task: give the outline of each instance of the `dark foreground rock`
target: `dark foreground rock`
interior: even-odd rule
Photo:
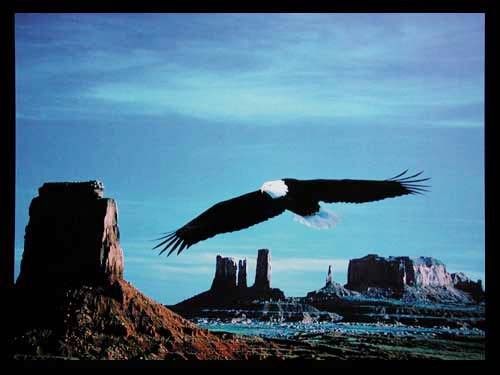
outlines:
[[[305,334],[297,337],[293,340],[283,340],[282,344],[294,349],[290,351],[289,358],[320,359],[367,360],[371,359],[394,360],[422,359],[431,360],[485,360],[485,336],[462,337],[450,335],[442,335],[431,338],[401,337],[389,334],[376,335],[370,334],[347,335],[333,332],[325,334]]]
[[[391,323],[399,323],[423,327],[446,326],[456,328],[475,328],[486,329],[485,309],[484,305],[471,306],[457,305],[426,305],[402,303],[400,301],[387,299],[370,299],[360,298],[358,299],[345,299],[333,302],[330,300],[312,302],[311,300],[307,302],[322,311],[328,311],[336,313],[342,316],[344,322],[353,322],[374,323],[378,322]]]
[[[371,323],[315,323],[311,324],[297,323],[271,323],[257,322],[227,323],[211,320],[201,319],[196,321],[204,327],[220,332],[227,331],[240,334],[252,334],[265,337],[279,344],[280,355],[284,355],[288,358],[321,359],[456,359],[464,360],[469,359],[476,360],[485,358],[485,332],[477,329],[453,329],[445,327],[424,328],[397,324]]]

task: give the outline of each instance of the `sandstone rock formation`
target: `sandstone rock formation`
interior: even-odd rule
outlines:
[[[239,260],[238,265],[238,281],[237,285],[239,289],[243,289],[247,288],[247,263],[246,259],[242,259],[244,260]]]
[[[329,265],[327,275],[325,286],[326,287],[328,287],[332,285],[332,280],[333,282],[332,275],[332,267],[333,266]]]
[[[347,288],[362,292],[366,296],[372,298],[394,298],[410,303],[470,304],[481,300],[482,290],[481,282],[475,283],[471,281],[463,274],[452,274],[448,273],[444,264],[438,260],[430,257],[381,257],[377,255],[371,254],[361,258],[349,261]]]
[[[238,265],[238,273],[237,278],[238,282],[236,285],[236,261],[232,258],[225,258],[219,255],[217,256],[216,269],[216,273],[210,289],[185,300],[175,305],[169,307],[186,317],[190,317],[209,316],[211,308],[215,314],[219,314],[224,310],[233,310],[245,306],[256,314],[261,307],[259,303],[284,300],[285,298],[284,292],[277,288],[271,288],[271,261],[270,254],[268,249],[262,249],[258,251],[255,283],[252,287],[247,287],[247,265],[246,260],[239,260]]]
[[[459,272],[460,273],[451,273],[451,277],[454,287],[458,289],[468,293],[477,301],[482,301],[484,298],[484,292],[481,279],[476,282],[472,280],[463,273]]]
[[[412,258],[404,256],[384,258],[374,254],[370,254],[362,258],[350,260],[348,270],[348,279],[347,288],[360,291],[365,290],[371,287],[401,290],[406,286],[431,287],[449,287],[453,286],[451,277],[443,263],[431,257],[420,257]]]
[[[306,301],[313,302],[317,302],[327,300],[337,300],[342,297],[349,296],[359,295],[360,293],[348,289],[344,287],[339,283],[338,283],[333,280],[332,267],[333,266],[329,265],[326,280],[325,286],[318,290],[310,292],[306,295]]]
[[[118,213],[116,202],[112,199],[103,197],[103,184],[97,181],[84,182],[46,183],[39,189],[39,195],[32,200],[29,211],[29,222],[26,228],[24,249],[20,273],[16,282],[17,286],[28,286],[59,285],[88,282],[111,284],[123,276],[123,252],[119,244]]]
[[[247,295],[250,289],[253,294],[263,293],[267,295],[266,293],[272,290],[271,285],[271,261],[270,254],[268,249],[260,249],[258,253],[255,281],[254,285],[249,289],[247,285],[247,263],[246,259],[237,261],[234,258],[217,255],[216,260],[216,269],[214,278],[210,290],[219,293],[223,293],[227,296],[232,293],[237,287],[239,296]]]
[[[231,290],[236,288],[237,272],[237,266],[236,262],[233,258],[223,257],[217,254],[216,261],[216,270],[214,279],[212,284],[211,289],[217,291],[224,291]]]
[[[259,249],[258,252],[255,279],[254,288],[260,290],[267,290],[271,288],[271,260],[270,253],[268,249]]]
[[[413,265],[414,280],[406,278],[406,284],[409,285],[418,286],[445,287],[449,287],[453,286],[451,275],[447,272],[446,267],[443,263],[436,259],[429,257],[417,257],[415,258],[411,258]]]

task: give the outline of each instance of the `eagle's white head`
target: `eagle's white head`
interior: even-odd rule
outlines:
[[[277,180],[275,181],[268,181],[264,183],[260,189],[262,193],[264,192],[268,194],[272,199],[280,198],[284,196],[288,193],[288,187],[283,180]]]

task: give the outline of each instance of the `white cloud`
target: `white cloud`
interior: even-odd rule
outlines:
[[[161,115],[174,112],[204,119],[260,123],[286,123],[298,118],[326,118],[333,123],[354,118],[363,123],[379,118],[396,123],[416,116],[421,122],[435,105],[455,107],[474,100],[482,102],[483,86],[482,82],[484,17],[477,15],[398,15],[284,14],[262,15],[116,15],[105,19],[98,15],[22,15],[17,17],[18,70],[26,73],[18,77],[19,88],[25,83],[31,92],[34,81],[41,87],[52,86],[47,80],[56,77],[62,81],[87,74],[72,92],[62,91],[63,85],[58,86],[57,94],[30,96],[30,102],[20,106],[19,116],[59,116],[70,107],[73,114],[80,108],[92,105],[95,112],[98,104],[127,104],[119,109],[142,114]],[[475,114],[471,120],[440,115],[427,115],[429,124],[453,127],[481,126],[482,114]],[[42,108],[39,114],[33,114],[33,108]]]

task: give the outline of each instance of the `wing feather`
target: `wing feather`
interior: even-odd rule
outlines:
[[[280,214],[285,210],[285,204],[283,199],[273,199],[267,194],[256,191],[244,195],[218,203],[213,206],[185,225],[174,232],[168,234],[164,237],[160,238],[161,242],[154,249],[164,246],[160,253],[161,254],[170,248],[168,256],[178,248],[178,255],[185,249],[196,243],[222,233],[237,231],[254,225],[267,220]]]
[[[426,191],[429,186],[420,184],[422,182],[427,181],[431,178],[426,178],[414,179],[422,174],[421,172],[411,176],[405,177],[406,171],[390,179],[382,180],[357,180],[353,179],[331,180],[324,179],[310,180],[294,180],[298,187],[297,189],[307,196],[315,200],[330,203],[338,202],[351,203],[360,203],[374,201],[410,194],[421,194]]]

